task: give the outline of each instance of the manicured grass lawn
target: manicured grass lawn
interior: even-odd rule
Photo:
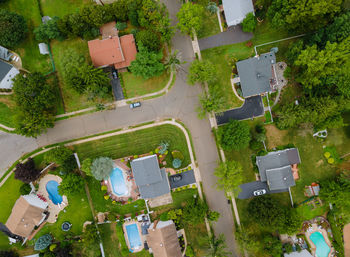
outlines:
[[[40,54],[38,46],[38,42],[34,39],[33,29],[41,23],[41,16],[39,10],[38,4],[36,0],[10,0],[12,1],[7,1],[3,4],[0,5],[0,8],[4,8],[17,13],[23,16],[27,23],[28,29],[28,33],[26,39],[20,44],[12,50],[19,54],[22,60],[23,68],[28,70],[31,72],[35,71],[39,71],[45,73],[49,72],[52,68],[49,56]]]
[[[309,220],[317,216],[320,216],[326,213],[326,212],[329,208],[328,204],[323,204],[322,206],[318,206],[315,208],[311,207],[311,205],[303,204],[305,205],[299,206],[296,209],[299,214],[299,215],[303,217],[303,220]]]
[[[77,152],[81,161],[87,158],[94,158],[104,156],[116,159],[127,156],[144,154],[155,150],[163,140],[169,143],[169,153],[166,158],[167,166],[171,166],[171,161],[170,152],[174,150],[179,150],[185,156],[181,167],[185,167],[190,163],[190,159],[187,145],[185,137],[182,131],[175,126],[166,124],[167,125],[156,126],[156,127],[140,130],[133,132],[105,138],[76,145],[73,146],[75,152]]]
[[[60,212],[58,218],[56,222],[52,224],[47,222],[44,227],[43,227],[34,238],[38,238],[43,235],[47,233],[51,233],[58,241],[64,239],[65,235],[72,234],[77,235],[81,235],[83,227],[83,224],[87,221],[93,221],[92,214],[89,205],[85,190],[81,193],[77,193],[76,195],[72,195],[68,196],[68,206],[64,210]],[[64,221],[69,221],[72,225],[71,231],[67,232],[62,231],[61,226]]]
[[[123,215],[127,214],[141,212],[139,211],[146,209],[144,200],[141,199],[136,201],[129,204],[123,205],[112,204],[112,200],[111,199],[107,200],[104,199],[104,195],[107,191],[101,191],[101,185],[99,180],[98,182],[95,178],[91,177],[87,177],[87,180],[91,196],[95,211],[98,212],[102,212],[111,211],[117,213],[115,214]]]
[[[122,72],[124,73],[119,73],[119,74],[123,81],[123,86],[125,90],[127,99],[128,98],[133,98],[131,97],[141,96],[150,93],[156,92],[164,88],[167,84],[170,78],[170,74],[166,72],[165,72],[160,76],[151,78],[147,80],[146,80],[141,77],[135,76],[130,72]]]
[[[2,124],[9,127],[14,127],[14,122],[13,117],[14,113],[13,109],[15,105],[15,104],[13,101],[11,96],[1,95],[0,96],[0,124]]]
[[[80,8],[85,5],[92,4],[92,0],[41,0],[41,7],[44,14],[45,15],[47,15],[51,17],[55,16],[62,17],[67,14],[73,13],[79,10],[79,8]]]
[[[220,85],[224,95],[226,95],[226,101],[229,106],[234,107],[238,107],[242,105],[242,102],[237,99],[232,90],[230,79],[232,71],[229,63],[232,58],[237,58],[239,61],[255,55],[253,46],[287,37],[286,32],[276,30],[269,25],[266,21],[257,26],[256,30],[252,39],[252,47],[247,46],[246,42],[209,49],[202,51],[202,55],[203,59],[211,61],[215,65],[218,79],[216,83]],[[268,51],[273,47],[278,46],[280,51],[277,54],[277,61],[283,60],[283,57],[289,45],[292,41],[284,41],[279,43],[273,44],[258,48],[258,53],[262,53]]]
[[[201,30],[200,29],[197,33],[197,37],[200,38],[198,39],[207,37],[221,33],[217,15],[218,14],[211,14],[210,12],[206,11],[205,13],[205,17],[203,22]]]

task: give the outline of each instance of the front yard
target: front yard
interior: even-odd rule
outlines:
[[[15,105],[14,101],[12,99],[11,95],[0,95],[0,124],[2,124],[9,127],[14,127],[14,121],[13,119],[14,111],[13,109]]]

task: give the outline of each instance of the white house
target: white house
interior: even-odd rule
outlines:
[[[0,89],[10,89],[13,87],[13,83],[12,79],[19,73],[18,69],[17,69],[10,64],[1,60],[0,61]]]
[[[222,0],[226,21],[228,27],[236,25],[242,22],[248,13],[254,12],[254,7],[252,1],[253,0]]]

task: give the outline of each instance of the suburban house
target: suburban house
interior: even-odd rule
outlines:
[[[48,203],[43,201],[37,196],[33,194],[23,195],[17,200],[7,221],[5,225],[10,231],[12,233],[19,236],[24,239],[25,239],[31,236],[33,232],[33,230],[40,226],[46,219],[49,214],[47,210],[48,206]]]
[[[139,190],[141,198],[148,200],[151,207],[154,207],[167,204],[172,203],[172,197],[170,193],[170,187],[168,177],[165,168],[160,169],[157,157],[157,155],[152,155],[135,159],[131,163],[132,172],[137,186]]]
[[[10,64],[0,59],[0,89],[10,89],[13,87],[13,83],[12,79],[18,74],[19,74],[19,70]]]
[[[152,223],[148,229],[147,242],[149,249],[150,253],[153,253],[153,257],[181,257],[182,255],[178,237],[175,225],[171,219],[167,221],[161,221]]]
[[[136,57],[137,52],[136,47],[135,40],[133,34],[130,34],[119,37],[118,35],[118,31],[115,27],[116,22],[111,22],[104,25],[100,28],[100,32],[102,36],[102,40],[98,39],[88,41],[88,46],[91,59],[94,66],[101,68],[111,66],[118,70],[127,68]]]
[[[258,55],[248,59],[237,62],[236,64],[239,78],[237,79],[240,83],[243,97],[246,98],[271,92],[276,90],[276,77],[275,70],[276,58],[274,52],[269,52],[264,54]]]
[[[311,253],[305,249],[304,249],[299,252],[297,251],[289,253],[284,253],[284,257],[311,257],[314,255],[311,255]]]
[[[260,176],[260,180],[263,182],[267,182],[268,187],[270,191],[277,190],[284,190],[288,189],[292,186],[295,186],[295,181],[298,177],[297,165],[301,162],[298,150],[297,148],[284,149],[286,150],[270,152],[264,156],[256,156],[256,164],[258,168]]]
[[[236,25],[242,22],[248,13],[254,12],[254,7],[252,1],[253,0],[222,0],[224,12],[226,20],[226,22],[228,27]]]

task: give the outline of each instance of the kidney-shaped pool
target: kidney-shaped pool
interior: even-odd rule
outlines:
[[[114,194],[118,196],[124,196],[128,195],[129,191],[128,190],[123,172],[119,167],[115,167],[110,175],[110,180],[112,189]]]
[[[63,200],[61,195],[60,195],[58,191],[58,187],[59,185],[57,181],[52,180],[47,182],[46,187],[47,193],[48,191],[49,198],[55,205],[60,204],[61,204]]]

